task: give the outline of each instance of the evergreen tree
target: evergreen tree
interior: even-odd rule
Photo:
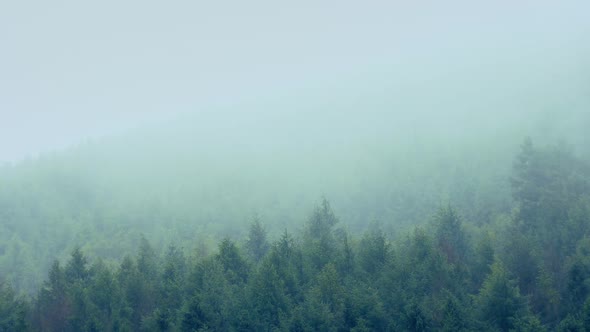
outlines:
[[[197,296],[193,296],[188,302],[183,312],[182,316],[181,331],[186,332],[195,332],[205,330],[207,329],[206,318],[203,310],[201,307],[201,302]]]
[[[255,262],[259,262],[264,256],[267,252],[269,248],[269,244],[267,238],[267,233],[265,229],[261,223],[259,218],[255,215],[254,219],[250,225],[248,236],[246,243],[246,249],[251,259]]]
[[[87,266],[88,263],[86,258],[81,251],[80,247],[76,247],[71,253],[71,257],[66,266],[65,271],[66,278],[69,283],[81,282],[85,282],[89,276],[89,272]]]
[[[254,315],[256,323],[254,325],[255,330],[264,331],[269,331],[280,328],[281,319],[289,314],[290,306],[291,308],[290,300],[286,293],[286,289],[283,281],[279,276],[275,268],[269,260],[265,260],[261,265],[259,269],[252,279],[249,289],[249,308]]]
[[[334,263],[337,259],[338,251],[338,247],[333,234],[333,227],[339,222],[332,210],[329,202],[324,198],[319,206],[315,208],[307,224],[305,235],[305,243],[304,247],[310,260],[311,264],[314,269],[321,270],[327,264],[331,262]]]
[[[507,331],[514,328],[517,320],[528,315],[528,309],[526,299],[521,295],[517,284],[515,280],[510,278],[508,273],[501,262],[497,261],[492,266],[490,275],[486,278],[480,291],[476,298],[476,302],[479,312],[480,318],[489,324],[503,331]]]
[[[425,314],[421,306],[414,302],[412,302],[405,306],[404,311],[404,330],[411,332],[422,332],[429,331],[430,327],[430,322],[428,318]]]
[[[470,331],[471,325],[469,312],[457,298],[450,291],[445,291],[442,310],[442,318],[440,332],[451,332]]]
[[[219,253],[216,255],[216,259],[221,263],[226,273],[228,280],[232,283],[242,283],[246,282],[249,274],[249,267],[247,263],[243,258],[234,242],[227,238],[224,238],[219,245]]]
[[[388,261],[390,252],[390,247],[383,231],[379,228],[375,228],[365,233],[358,246],[358,262],[363,271],[374,277],[377,277],[379,272]]]
[[[158,259],[156,253],[154,249],[149,242],[144,236],[141,236],[139,250],[137,258],[137,268],[139,272],[145,279],[150,280],[154,280],[157,278],[158,270]]]
[[[583,322],[572,315],[568,314],[558,325],[556,331],[559,332],[585,332],[586,330]]]
[[[29,328],[27,318],[28,310],[27,305],[23,300],[18,298],[10,285],[5,282],[0,280],[0,331],[25,331]]]
[[[491,235],[489,233],[485,233],[484,235],[480,237],[474,250],[474,258],[471,264],[470,269],[473,281],[473,285],[479,289],[485,278],[491,271],[491,267],[494,262],[495,252]]]
[[[66,276],[58,261],[55,260],[49,272],[49,279],[43,285],[40,291],[36,302],[35,315],[35,327],[40,330],[45,331],[64,331],[66,328],[66,323],[71,311],[71,302],[67,294]]]
[[[462,222],[457,212],[449,204],[448,206],[440,208],[435,216],[435,224],[437,245],[439,249],[444,255],[448,262],[455,265],[460,264],[464,264],[466,259],[468,247],[466,236],[462,228]]]

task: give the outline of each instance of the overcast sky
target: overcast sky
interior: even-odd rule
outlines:
[[[546,85],[555,82],[561,94],[573,89],[587,90],[589,67],[590,21],[590,0],[531,1],[293,1],[23,1],[0,1],[0,161],[17,160],[26,156],[75,144],[87,138],[107,135],[145,124],[157,122],[173,114],[185,112],[202,112],[220,107],[274,103],[281,100],[315,99],[326,105],[346,101],[346,96],[359,91],[379,91],[384,96],[390,96],[389,90],[409,86],[428,95],[454,77],[456,85],[484,87],[492,81],[495,87],[506,87],[496,97],[525,91],[522,87],[541,80]],[[262,107],[244,108],[244,112],[280,112],[280,106],[269,110]]]

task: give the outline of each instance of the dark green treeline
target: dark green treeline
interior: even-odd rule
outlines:
[[[5,284],[0,284],[0,331],[470,331],[590,331],[590,167],[563,146],[537,148],[527,139],[515,159],[511,182],[514,207],[510,215],[485,223],[464,221],[459,210],[444,204],[426,226],[417,228],[407,234],[390,237],[375,223],[362,235],[351,234],[340,225],[327,200],[320,201],[300,232],[284,232],[278,239],[270,240],[262,223],[256,219],[252,221],[248,238],[243,241],[222,240],[215,253],[189,253],[173,245],[160,256],[144,238],[135,255],[125,257],[117,267],[111,267],[99,260],[92,262],[77,248],[65,264],[54,262],[41,289],[32,298],[20,298]]]

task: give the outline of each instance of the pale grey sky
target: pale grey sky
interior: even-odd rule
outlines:
[[[200,112],[220,107],[250,105],[244,112],[281,112],[280,101],[316,103],[327,109],[367,98],[382,99],[395,105],[396,95],[419,99],[423,109],[434,109],[441,104],[447,107],[435,111],[446,112],[465,95],[477,95],[478,104],[491,99],[490,106],[524,93],[543,104],[546,99],[564,99],[575,105],[577,96],[589,91],[590,0],[487,1],[166,1],[23,1],[0,1],[0,161],[17,160],[25,156],[74,144],[86,138],[107,135],[183,112]],[[397,112],[412,112],[418,109],[403,109],[408,103],[398,103]],[[543,107],[527,102],[522,107]],[[475,105],[464,102],[465,109]]]

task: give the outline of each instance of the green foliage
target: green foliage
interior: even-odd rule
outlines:
[[[515,280],[510,278],[509,273],[504,267],[502,263],[498,261],[492,265],[490,275],[486,278],[480,291],[476,298],[476,302],[480,318],[504,332],[514,328],[518,320],[528,315],[528,309],[526,297],[521,296],[518,286]]]
[[[345,307],[345,320],[348,327],[353,327],[359,330],[366,328],[373,330],[385,330],[389,322],[385,310],[383,302],[380,296],[380,292],[370,283],[363,282],[357,281],[348,283],[344,285],[347,292]]]
[[[40,329],[46,331],[61,331],[65,329],[66,321],[71,308],[70,301],[67,296],[67,286],[65,274],[58,261],[55,261],[49,272],[49,278],[44,284],[39,293],[35,310],[35,325]]]
[[[0,281],[0,331],[25,331],[28,327],[27,317],[26,317],[28,310],[26,302],[22,299],[19,299],[12,288],[3,281]]]
[[[579,308],[582,306],[590,294],[590,238],[585,237],[578,242],[576,253],[573,257],[570,257],[569,261],[566,265],[567,271],[567,288],[569,297],[568,299],[572,309]]]
[[[142,236],[140,240],[140,244],[139,249],[137,260],[137,266],[138,272],[146,278],[151,279],[155,279],[158,273],[157,260],[157,256],[155,251],[151,245],[146,238]]]
[[[320,205],[315,208],[309,220],[308,224],[307,235],[318,240],[331,235],[332,227],[338,223],[338,220],[331,208],[330,204],[326,198],[323,198]]]
[[[474,258],[472,262],[470,267],[473,283],[473,288],[478,289],[481,285],[486,277],[491,271],[491,267],[494,262],[495,252],[493,245],[492,239],[490,234],[486,232],[480,237],[478,242],[475,246],[474,254]]]
[[[431,324],[429,320],[421,306],[413,302],[405,306],[404,311],[404,329],[411,332],[421,332],[428,331]]]
[[[205,330],[207,329],[207,324],[206,326],[207,319],[201,306],[201,302],[198,297],[194,296],[188,302],[182,313],[181,331],[186,332],[193,332]]]
[[[437,245],[439,249],[444,255],[447,260],[450,264],[464,264],[468,254],[467,249],[468,251],[469,246],[467,242],[466,236],[462,228],[462,222],[456,210],[449,205],[448,206],[440,208],[435,216],[436,228],[436,235]]]
[[[531,139],[526,139],[514,164],[514,171],[511,180],[514,200],[517,207],[515,218],[520,228],[520,233],[531,241],[540,244],[542,249],[542,254],[548,268],[554,272],[558,272],[566,258],[575,249],[574,244],[588,231],[588,223],[580,222],[576,212],[587,207],[587,200],[590,194],[590,168],[586,162],[575,157],[569,147],[563,144],[543,149],[534,148]]]
[[[385,235],[381,229],[378,228],[367,231],[358,245],[358,257],[362,270],[371,275],[376,277],[387,262],[390,254],[390,246]]]
[[[283,281],[279,276],[271,261],[265,260],[255,274],[248,290],[249,304],[249,310],[252,310],[256,318],[254,326],[256,330],[272,330],[280,327],[281,322],[281,318],[288,314],[291,307],[291,302],[288,295]]]
[[[586,330],[583,321],[579,320],[570,314],[567,316],[561,321],[557,327],[556,331],[559,332],[585,332]]]
[[[69,283],[84,282],[88,279],[89,275],[87,267],[87,259],[82,253],[80,248],[76,247],[71,254],[71,258],[66,266],[65,271],[66,278]]]
[[[472,324],[470,314],[472,313],[460,302],[458,298],[449,291],[444,291],[443,304],[441,309],[442,319],[440,323],[440,332],[449,332],[454,331],[458,332],[463,331],[469,331]]]
[[[246,261],[244,260],[234,242],[227,238],[219,244],[219,252],[216,256],[217,259],[223,267],[229,281],[233,283],[242,283],[246,282],[249,274],[249,267]]]
[[[547,331],[547,329],[536,316],[531,315],[527,315],[527,316],[517,319],[514,324],[515,328],[510,331],[519,332],[543,332]]]
[[[304,241],[304,247],[311,262],[311,267],[320,271],[327,263],[335,263],[339,254],[333,227],[339,222],[333,211],[328,201],[324,198],[319,206],[316,206],[306,226]]]
[[[539,276],[540,270],[540,261],[535,249],[535,244],[531,239],[515,231],[510,234],[506,235],[507,239],[504,250],[504,255],[502,256],[504,265],[512,272],[517,279],[519,287],[523,294],[527,295],[532,293],[536,281]]]
[[[245,247],[251,259],[256,262],[260,261],[264,257],[267,252],[269,248],[269,244],[267,238],[267,232],[261,223],[259,218],[256,216],[250,226],[248,237]]]

